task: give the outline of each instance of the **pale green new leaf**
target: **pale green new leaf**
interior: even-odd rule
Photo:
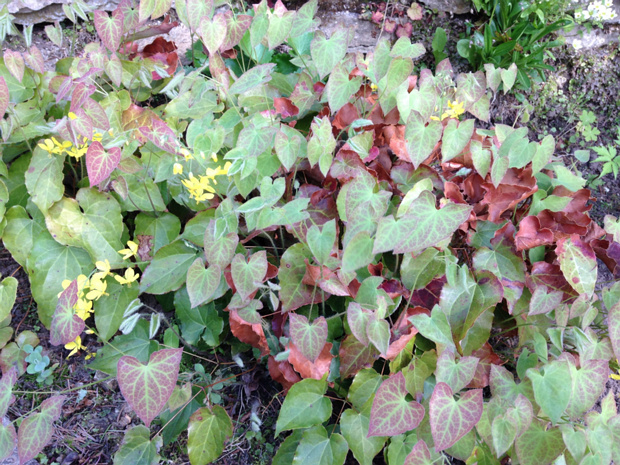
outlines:
[[[302,436],[293,458],[292,465],[307,465],[311,464],[322,465],[343,465],[349,448],[345,439],[339,434],[335,433],[328,437],[328,434],[324,426],[318,425],[303,432]]]
[[[16,278],[10,276],[2,280],[0,284],[0,321],[2,321],[8,316],[9,316],[15,302],[16,297],[17,293],[18,282]]]
[[[350,39],[352,35],[352,31],[347,28],[340,27],[333,32],[328,40],[324,33],[320,31],[316,33],[311,45],[311,53],[312,59],[318,70],[320,77],[323,78],[332,72],[338,63],[342,61],[345,56]]]
[[[188,428],[188,454],[192,465],[206,465],[216,460],[220,456],[223,451],[225,441],[231,437],[233,433],[233,425],[231,420],[226,411],[220,405],[215,405],[211,410],[207,407],[199,408],[190,418]]]
[[[150,438],[150,432],[148,428],[142,425],[137,425],[126,431],[121,445],[114,457],[113,465],[122,465],[126,464],[139,465],[156,465],[160,463],[161,458],[158,453],[163,443],[161,436],[156,436],[152,441]]]
[[[33,153],[29,168],[26,172],[25,177],[25,183],[32,200],[39,208],[42,212],[46,212],[54,202],[56,202],[62,198],[64,192],[63,177],[63,165],[65,156],[51,154],[37,146]]]
[[[426,124],[427,120],[417,111],[412,111],[408,118],[405,133],[405,140],[407,151],[411,161],[416,168],[426,160],[431,154],[437,143],[441,140],[442,132],[442,126],[440,122],[432,120]]]
[[[340,421],[341,431],[356,459],[362,465],[372,465],[373,459],[383,448],[387,438],[378,436],[368,437],[368,433],[370,420],[370,413],[372,402],[369,401],[363,410],[359,413],[352,409],[348,409],[343,412]]]

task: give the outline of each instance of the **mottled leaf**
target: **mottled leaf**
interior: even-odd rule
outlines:
[[[292,342],[297,346],[303,355],[312,362],[315,362],[327,342],[328,330],[327,322],[323,316],[316,319],[310,324],[305,316],[292,313],[289,315],[290,321],[290,333]]]
[[[86,166],[91,188],[92,186],[98,185],[107,179],[119,164],[121,160],[121,149],[118,147],[114,147],[106,151],[100,142],[95,141],[90,144],[86,154]]]
[[[218,288],[223,274],[218,265],[212,265],[206,268],[203,259],[198,257],[188,269],[186,281],[187,283],[187,290],[191,304],[191,308],[196,307],[208,301],[213,295]]]
[[[119,9],[115,9],[112,13],[111,18],[105,11],[99,10],[94,11],[94,20],[95,28],[104,45],[112,52],[116,52],[120,46],[123,31],[124,23],[123,11]]]
[[[342,61],[346,53],[349,40],[351,33],[349,29],[340,27],[334,31],[328,40],[324,33],[320,31],[316,33],[311,44],[311,54],[313,61],[316,66],[321,78],[323,78],[333,71],[338,63]]]
[[[200,21],[200,26],[197,31],[210,54],[212,55],[217,52],[225,40],[227,31],[226,19],[223,14],[219,13],[214,16],[212,20],[207,16],[203,16]],[[193,12],[189,14],[192,16]]]
[[[148,364],[144,365],[136,358],[132,356],[124,356],[119,359],[117,367],[117,375],[119,387],[125,399],[148,428],[152,421],[163,409],[176,384],[183,349],[163,349],[151,354]]]
[[[596,256],[590,245],[575,234],[567,238],[565,237],[560,238],[557,243],[556,251],[562,272],[567,281],[578,293],[591,297],[594,292],[597,276],[597,265]]]
[[[536,401],[543,411],[551,420],[555,424],[557,424],[568,405],[571,399],[572,391],[572,378],[568,361],[556,360],[544,366],[543,371],[535,369],[529,369],[526,374],[532,381]]]
[[[458,401],[454,399],[452,389],[446,384],[441,382],[436,384],[430,402],[429,409],[431,429],[436,451],[440,451],[450,447],[471,430],[481,418],[483,409],[482,390],[478,389],[472,390],[462,393]]]
[[[421,114],[416,111],[412,111],[408,118],[405,133],[405,141],[408,155],[415,168],[424,162],[431,154],[436,144],[441,140],[442,132],[442,126],[440,122],[432,120],[427,124],[426,120]]]
[[[432,464],[430,452],[426,444],[422,439],[416,443],[411,451],[407,456],[403,465],[430,465]]]
[[[61,293],[58,299],[55,312],[52,318],[50,330],[50,343],[55,346],[68,343],[73,341],[83,332],[86,323],[79,316],[74,313],[73,308],[78,299],[78,285],[77,280],[73,280],[69,286]]]
[[[265,250],[257,252],[250,256],[247,262],[245,258],[242,254],[238,254],[233,258],[231,266],[231,272],[234,284],[237,291],[244,301],[252,295],[262,282],[267,272],[268,264]]]
[[[405,398],[408,394],[405,385],[405,378],[402,372],[398,372],[383,382],[376,393],[371,410],[368,436],[395,436],[415,429],[421,422],[425,413],[424,407],[415,401],[409,401]]]
[[[9,90],[4,77],[0,76],[0,118],[2,118],[6,112],[9,106],[10,101]]]
[[[561,432],[557,427],[546,429],[544,424],[538,421],[534,421],[528,430],[519,437],[516,441],[516,450],[519,461],[522,465],[537,465],[551,463],[560,455],[565,448]]]
[[[232,260],[239,241],[239,237],[234,231],[224,235],[217,237],[215,226],[216,222],[212,219],[209,223],[204,233],[204,245],[205,257],[209,265],[216,265],[220,267],[220,269],[224,269],[230,264]]]
[[[470,356],[460,357],[458,361],[455,360],[455,354],[448,350],[444,350],[441,355],[437,360],[436,377],[437,382],[441,382],[445,383],[451,388],[453,392],[458,392],[465,388],[471,381],[474,377],[479,361],[477,357]]]
[[[442,153],[442,162],[446,162],[458,156],[465,148],[469,142],[473,134],[474,128],[474,120],[470,119],[457,123],[456,119],[449,119],[449,120],[443,132],[441,151]]]

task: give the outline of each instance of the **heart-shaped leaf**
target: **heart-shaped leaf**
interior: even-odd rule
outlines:
[[[448,350],[444,350],[437,361],[436,378],[437,382],[444,382],[451,388],[453,392],[459,392],[469,384],[474,377],[479,361],[478,357],[469,356],[465,356],[456,361],[454,353]]]
[[[207,407],[202,407],[192,414],[189,420],[188,431],[188,454],[192,465],[206,465],[216,460],[221,454],[224,448],[225,441],[231,437],[233,433],[233,425],[231,420],[226,411],[221,406],[215,405],[211,410]]]
[[[314,256],[321,265],[325,264],[330,256],[336,239],[336,224],[335,220],[332,220],[322,225],[321,229],[316,225],[312,225],[308,230],[306,234],[306,238],[308,245]]]
[[[287,394],[280,411],[276,425],[276,436],[282,431],[311,427],[322,423],[330,417],[332,410],[332,405],[330,400],[325,395],[327,388],[327,384],[325,380],[305,379],[296,383],[292,386]]]
[[[149,429],[142,425],[138,425],[130,428],[126,431],[121,445],[114,457],[114,465],[120,465],[130,463],[134,465],[151,465],[160,463],[161,458],[158,454],[158,450],[161,448],[163,441],[161,436],[157,436],[151,440]]]
[[[172,393],[176,385],[183,349],[163,349],[151,354],[148,364],[144,365],[133,356],[124,356],[119,359],[117,366],[117,376],[120,389],[123,396],[141,420],[149,427],[152,421],[161,412]]]
[[[493,420],[491,429],[494,447],[498,457],[501,457],[512,445],[517,435],[517,426],[508,415],[500,414]]]
[[[340,27],[333,32],[329,40],[321,30],[316,33],[310,47],[312,59],[317,68],[321,79],[330,74],[345,56],[351,35],[351,29]]]
[[[444,129],[443,134],[441,150],[442,154],[442,162],[446,162],[458,156],[465,148],[471,139],[474,129],[474,120],[470,119],[457,123],[456,119],[450,119]]]
[[[362,465],[372,465],[374,457],[382,450],[386,441],[387,437],[371,437],[368,435],[370,419],[370,414],[371,406],[367,403],[365,408],[358,412],[352,409],[348,409],[343,412],[340,421],[340,425],[342,434],[345,438],[356,460]]]
[[[581,368],[577,369],[573,363],[570,364],[573,386],[573,390],[570,401],[566,409],[567,414],[574,419],[579,419],[588,411],[592,408],[603,392],[608,379],[609,369],[608,362],[604,360],[589,360],[585,361],[581,359]]]
[[[387,358],[387,353],[389,348],[390,338],[390,330],[389,323],[384,319],[379,317],[374,313],[370,313],[366,330],[369,341],[377,348],[384,358]]]
[[[221,47],[222,51],[231,49],[239,44],[245,33],[245,32],[250,26],[252,22],[252,16],[240,14],[235,14],[230,10],[224,13],[227,25],[227,32],[225,40]]]
[[[327,341],[328,331],[328,327],[326,319],[322,317],[317,318],[310,324],[305,316],[292,313],[290,313],[290,330],[291,340],[306,358],[312,362],[316,361]]]
[[[10,405],[14,399],[12,393],[12,389],[14,385],[17,380],[18,375],[17,370],[14,366],[3,374],[0,380],[0,418],[4,417]]]
[[[431,154],[435,146],[441,139],[443,129],[442,124],[438,121],[431,120],[428,125],[426,120],[421,114],[416,111],[412,111],[409,116],[405,131],[405,141],[408,155],[415,168],[424,162]]]
[[[454,399],[452,389],[445,383],[440,382],[436,384],[430,401],[429,410],[432,436],[435,444],[435,450],[438,452],[452,446],[473,428],[480,419],[482,415],[483,408],[482,389],[472,390],[462,393],[458,401]]]
[[[561,431],[556,427],[547,429],[540,421],[535,421],[526,432],[521,435],[516,441],[516,451],[521,465],[537,465],[551,463],[561,454],[565,447]]]
[[[25,65],[24,60],[20,52],[14,51],[7,49],[3,53],[4,64],[11,74],[16,79],[21,83],[23,80],[25,69]]]
[[[187,4],[188,17],[187,19],[191,30],[195,31],[199,31],[200,22],[203,17],[211,17],[213,13],[214,8],[214,4],[213,0],[187,0],[186,4]]]
[[[269,10],[267,13],[269,20],[269,24],[267,32],[268,47],[271,50],[280,45],[288,38],[292,28],[296,13],[295,11],[287,11],[284,5],[280,10],[274,9],[273,15]]]
[[[61,407],[67,396],[54,396],[45,400],[41,405],[41,412],[32,414],[22,421],[18,433],[18,455],[20,460],[20,464],[24,464],[37,456],[46,445],[51,441],[53,433],[53,423],[61,416]]]
[[[59,296],[55,311],[52,320],[50,330],[50,343],[55,346],[68,343],[73,341],[83,332],[86,323],[79,316],[74,313],[73,308],[77,302],[78,298],[78,285],[77,280],[73,280],[69,286]]]
[[[197,258],[189,268],[187,272],[187,289],[192,309],[208,301],[218,288],[221,280],[222,274],[221,270],[218,265],[213,265],[206,269],[202,258]]]
[[[589,244],[576,235],[573,235],[568,238],[564,237],[558,240],[556,250],[561,270],[569,284],[580,294],[585,294],[589,297],[593,295],[597,277],[597,260],[594,252]]]
[[[419,440],[414,446],[410,453],[407,456],[403,465],[432,465],[431,457],[430,452],[427,445],[423,440]]]
[[[307,154],[307,142],[304,136],[298,131],[284,124],[282,124],[279,131],[276,133],[274,145],[278,158],[286,170],[291,170],[295,163],[298,157],[304,158]],[[314,225],[312,226],[318,229],[318,226]]]
[[[352,333],[356,339],[366,346],[368,346],[369,342],[368,336],[366,331],[371,313],[369,310],[363,309],[357,302],[350,302],[347,311],[347,321]]]
[[[351,96],[358,91],[361,84],[361,77],[356,77],[351,80],[349,78],[349,74],[341,64],[337,64],[330,74],[325,91],[327,95],[329,106],[332,112],[332,114],[335,113],[347,103],[349,102]]]
[[[0,461],[4,461],[8,457],[11,455],[14,450],[17,439],[17,434],[14,427],[12,423],[7,424],[9,425],[0,424]]]
[[[429,191],[423,191],[411,204],[406,214],[397,220],[392,216],[382,217],[379,223],[372,253],[376,254],[392,250],[396,253],[410,253],[417,254],[429,247],[436,246],[442,241],[452,236],[459,226],[468,219],[472,208],[468,205],[449,203],[439,210],[435,208],[436,197]]]
[[[0,281],[0,322],[7,318],[10,314],[13,307],[15,303],[17,293],[18,283],[17,279],[11,276],[10,276]]]
[[[6,112],[10,102],[9,90],[4,77],[0,76],[0,118],[2,118]]]
[[[409,401],[405,398],[408,394],[404,374],[400,371],[383,382],[377,391],[373,402],[371,411],[368,436],[395,436],[414,429],[421,423],[425,413],[424,407],[415,401]]]
[[[324,427],[320,425],[303,432],[300,442],[295,451],[292,463],[297,464],[330,465],[343,465],[345,461],[349,448],[347,443],[343,436],[337,433],[329,435]]]
[[[569,363],[564,360],[556,360],[544,366],[543,373],[536,369],[529,369],[526,374],[532,381],[536,401],[543,411],[551,420],[555,424],[557,424],[569,403],[571,399],[572,391],[572,381]]]
[[[123,12],[119,9],[115,9],[112,13],[111,18],[105,11],[99,10],[94,11],[94,20],[95,28],[104,45],[112,52],[116,52],[120,46],[121,40],[123,33],[124,19]]]
[[[86,164],[90,185],[92,187],[98,185],[107,179],[119,164],[121,159],[121,149],[118,147],[114,147],[107,151],[103,148],[100,142],[94,141],[89,146],[86,156]]]
[[[199,28],[197,32],[202,39],[210,54],[212,55],[217,52],[225,40],[227,31],[226,27],[226,19],[223,14],[219,13],[214,16],[212,20],[206,16],[202,17]]]
[[[529,307],[529,314],[530,316],[542,314],[546,314],[560,306],[563,300],[563,292],[550,289],[545,286],[537,286],[533,292]]]
[[[276,64],[268,63],[267,64],[257,65],[246,72],[242,75],[230,86],[229,91],[230,94],[241,94],[246,92],[268,82],[272,79],[271,73]],[[264,130],[260,132],[264,133]]]
[[[152,294],[164,294],[171,291],[179,289],[186,281],[187,271],[196,258],[196,250],[185,245],[183,241],[178,240],[163,247],[156,252],[151,262],[144,271],[140,284],[140,290]]]
[[[326,115],[321,119],[315,118],[311,125],[312,135],[308,143],[308,159],[313,167],[317,162],[322,173],[326,176],[332,164],[334,150],[336,146],[336,141],[333,135],[331,122]]]
[[[232,279],[238,292],[244,301],[255,291],[263,280],[267,272],[268,264],[265,251],[263,250],[252,255],[247,262],[242,254],[238,254],[232,259],[231,269]]]
[[[215,227],[216,223],[215,220],[211,220],[206,229],[204,235],[204,245],[205,257],[209,265],[216,265],[220,267],[220,269],[225,269],[231,262],[235,253],[239,240],[238,235],[234,232],[233,232],[217,237]]]

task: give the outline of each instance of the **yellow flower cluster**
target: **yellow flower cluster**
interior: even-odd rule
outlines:
[[[442,121],[447,118],[452,118],[456,119],[465,112],[464,107],[464,102],[460,102],[456,101],[453,102],[449,101],[448,104],[449,109],[440,116],[442,117],[431,116],[431,120]]]
[[[206,174],[195,176],[191,171],[186,179],[182,180],[182,184],[187,188],[191,198],[195,199],[197,203],[212,199],[216,192],[213,186],[217,184],[216,176],[227,175],[232,162],[226,162],[224,167],[219,166],[215,169],[211,168],[206,168]],[[183,165],[176,163],[173,166],[173,174],[180,175],[183,173]],[[181,153],[184,157],[186,161],[193,159],[192,154],[186,149],[181,149]],[[211,159],[216,163],[219,161],[216,153],[211,153]],[[202,152],[200,154],[201,158],[205,158]]]
[[[103,261],[97,261],[95,264],[97,271],[91,275],[90,279],[84,275],[77,276],[78,294],[78,299],[74,307],[75,314],[85,322],[93,312],[93,302],[105,295],[110,295],[106,292],[107,288],[106,276],[111,276],[122,285],[126,285],[131,286],[139,277],[132,268],[126,269],[123,276],[112,273],[110,262],[106,259]],[[72,356],[81,350],[86,350],[86,347],[82,345],[81,337],[77,336],[75,340],[65,345],[70,352],[67,358]],[[64,290],[71,284],[72,280],[63,280],[62,285]],[[94,356],[94,352],[86,355],[87,360]],[[87,330],[86,333],[91,334],[92,330]]]
[[[59,142],[54,136],[50,139],[46,139],[41,143],[37,144],[40,148],[46,151],[51,155],[54,154],[61,155],[65,153],[70,156],[78,159],[85,155],[88,149],[88,138],[79,135],[78,138],[81,142],[75,147],[71,141],[67,141]],[[101,133],[95,133],[93,137],[93,141],[101,141],[103,137]]]

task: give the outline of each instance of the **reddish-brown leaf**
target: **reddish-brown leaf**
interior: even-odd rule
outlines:
[[[552,264],[545,262],[537,262],[532,265],[532,269],[530,274],[526,276],[526,285],[531,292],[533,293],[538,286],[543,285],[548,287],[549,289],[563,292],[563,302],[568,303],[579,295],[566,280],[558,264]]]
[[[299,108],[293,104],[289,98],[282,97],[274,98],[274,107],[277,113],[278,113],[284,118],[295,116],[299,114]]]
[[[499,185],[496,187],[490,182],[484,183],[482,186],[486,193],[481,203],[488,206],[488,220],[494,222],[499,222],[503,214],[509,210],[512,215],[512,210],[521,202],[535,193],[538,189],[536,179],[532,174],[531,166],[521,169],[510,168]]]
[[[300,374],[302,378],[307,379],[305,378],[321,379],[329,370],[331,362],[334,357],[330,352],[332,347],[332,343],[326,343],[317,359],[313,362],[306,358],[296,346],[291,341],[287,347],[290,351],[288,360],[296,371]]]
[[[268,367],[271,378],[283,386],[285,393],[289,390],[291,386],[302,379],[294,370],[291,364],[287,361],[276,361],[273,356],[269,356],[268,361]]]
[[[483,388],[489,385],[491,365],[501,365],[506,362],[494,352],[490,344],[487,341],[481,348],[473,352],[471,355],[477,357],[479,360],[473,379],[467,387],[470,388]]]
[[[340,362],[340,374],[342,378],[354,376],[357,372],[363,368],[368,367],[374,362],[379,355],[378,351],[372,343],[365,346],[352,335],[349,335],[342,341],[339,352]]]
[[[620,243],[615,241],[599,240],[593,240],[591,245],[598,258],[604,262],[615,278],[620,278]]]
[[[359,118],[359,113],[356,107],[351,103],[347,103],[337,112],[333,120],[332,125],[335,128],[340,131],[346,128],[354,121]]]
[[[240,317],[235,309],[231,309],[229,312],[229,318],[230,328],[233,335],[242,342],[246,343],[260,350],[262,356],[267,355],[269,352],[268,344],[261,324],[249,324]]]

